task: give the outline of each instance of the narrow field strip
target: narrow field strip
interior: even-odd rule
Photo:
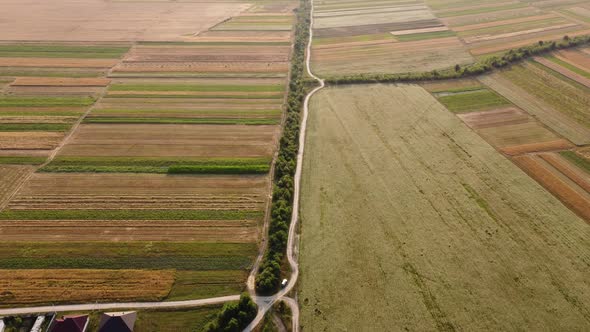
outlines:
[[[60,302],[71,303],[83,302],[89,298],[99,298],[103,301],[123,301],[133,299],[138,299],[146,301],[155,301],[162,300],[168,293],[174,283],[174,272],[169,270],[137,270],[127,269],[113,270],[71,269],[50,270],[32,269],[15,270],[7,269],[0,269],[0,287],[3,291],[0,297],[0,306],[5,306],[23,303],[40,304]]]

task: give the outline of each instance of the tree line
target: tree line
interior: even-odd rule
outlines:
[[[436,80],[457,79],[475,76],[490,72],[497,69],[503,68],[534,56],[552,52],[552,51],[565,49],[590,44],[590,35],[577,36],[572,38],[566,35],[560,41],[540,41],[532,45],[515,49],[511,49],[501,55],[495,55],[480,60],[472,64],[462,66],[458,64],[453,67],[440,70],[435,70],[424,72],[389,74],[359,74],[329,77],[324,81],[329,85],[358,84],[383,83],[407,83],[423,81]]]

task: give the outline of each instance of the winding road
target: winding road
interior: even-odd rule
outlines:
[[[263,319],[268,310],[278,301],[282,300],[291,308],[293,325],[292,331],[299,332],[299,309],[297,300],[286,296],[295,286],[298,279],[299,269],[296,253],[297,228],[299,217],[300,189],[303,159],[305,144],[307,122],[309,110],[309,101],[314,94],[325,87],[325,81],[312,73],[311,66],[311,49],[313,36],[314,12],[314,1],[310,0],[310,15],[309,38],[306,50],[306,68],[308,75],[320,84],[305,97],[299,139],[299,146],[296,169],[294,179],[294,190],[293,211],[288,235],[287,256],[292,272],[288,284],[279,292],[272,296],[253,296],[253,300],[258,304],[258,312],[256,318],[245,328],[246,332],[252,331]],[[221,297],[193,300],[158,302],[101,303],[95,303],[15,308],[0,309],[0,315],[15,315],[51,312],[85,311],[120,309],[146,309],[195,307],[218,304],[239,300],[240,294]],[[248,288],[252,290],[253,280],[249,277]]]
[[[308,94],[304,100],[303,113],[300,130],[299,141],[299,146],[294,182],[293,211],[289,229],[287,251],[287,257],[292,271],[290,280],[286,286],[278,293],[269,297],[256,297],[255,300],[259,308],[257,316],[244,331],[248,332],[251,331],[263,320],[264,316],[273,304],[280,300],[284,300],[287,305],[289,305],[293,313],[293,331],[299,331],[299,310],[296,300],[285,296],[295,287],[299,273],[299,268],[297,259],[295,256],[297,232],[297,228],[299,217],[300,189],[306,134],[306,129],[309,110],[309,102],[312,96],[325,87],[325,81],[314,74],[311,69],[311,49],[313,37],[314,13],[314,1],[310,0],[310,16],[309,37],[308,44],[306,48],[306,68],[308,75],[320,84]]]

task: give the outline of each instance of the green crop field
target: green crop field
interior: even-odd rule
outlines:
[[[42,243],[10,242],[4,241],[0,246],[0,269],[166,269],[189,270],[240,270],[247,269],[250,265],[257,252],[257,245],[253,243],[238,244],[222,243],[180,242],[82,242]]]
[[[572,151],[563,151],[559,153],[564,157],[569,160],[580,168],[584,170],[589,173],[590,173],[590,160],[584,158]]]
[[[208,307],[178,310],[148,310],[138,312],[138,317],[134,329],[137,332],[149,332],[156,331],[167,332],[190,331],[202,331],[207,323],[215,318],[215,316],[221,308],[221,306],[208,306]]]
[[[587,71],[562,60],[554,56],[546,56],[547,59],[557,64],[570,70],[571,71],[583,76],[587,78],[590,78],[590,72]]]
[[[451,95],[443,95],[437,98],[448,109],[453,112],[458,113],[486,110],[503,106],[510,105],[510,103],[504,98],[491,90],[485,89],[467,89],[463,91],[459,91],[455,90]]]
[[[302,179],[299,302],[301,306],[301,326],[304,331],[340,330],[363,331],[406,330],[410,331],[555,330],[586,330],[590,328],[590,281],[588,277],[590,227],[505,157],[501,155],[420,87],[409,85],[369,85],[326,88],[312,98]]]
[[[35,165],[42,164],[45,160],[47,158],[41,157],[29,157],[23,156],[25,157],[15,156],[0,156],[0,164],[12,164],[31,165]]]
[[[122,157],[58,157],[39,171],[44,172],[83,172],[106,173],[157,173],[222,174],[255,174],[268,172],[270,166],[271,160],[267,158],[170,158],[160,157],[144,158]]]
[[[457,35],[452,31],[439,31],[441,32],[420,33],[397,36],[396,35],[396,39],[402,42],[413,41],[426,40],[440,38],[451,37]]]
[[[27,97],[5,96],[0,96],[0,107],[32,107],[45,106],[43,107],[52,106],[88,106],[92,105],[95,101],[95,99],[91,97]]]
[[[561,79],[544,67],[532,65],[530,62],[522,65],[512,66],[510,70],[503,71],[502,75],[527,92],[550,105],[571,119],[590,129],[590,108],[588,107],[590,100],[588,96],[590,89],[563,79]]]
[[[0,123],[0,131],[56,131],[60,132],[67,131],[71,126],[71,124],[65,124],[61,123],[57,124],[53,123]]]

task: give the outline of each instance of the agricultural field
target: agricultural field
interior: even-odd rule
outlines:
[[[431,70],[444,68],[458,64],[471,63],[473,60],[454,33],[435,17],[423,1],[411,1],[413,2],[390,0],[384,1],[348,2],[325,0],[317,0],[315,4],[315,18],[312,57],[312,66],[315,72],[324,76],[340,74],[381,73],[393,73]]]
[[[466,46],[471,54],[476,57],[484,57],[512,49],[533,44],[541,40],[545,41],[558,40],[567,35],[571,37],[590,33],[590,20],[581,19],[578,15],[572,14],[572,9],[576,7],[583,16],[583,1],[507,1],[493,2],[488,0],[466,1],[454,1],[426,0],[426,2],[433,11],[435,15],[457,35]]]
[[[577,146],[544,125],[526,112],[477,81],[469,80],[461,80],[442,83],[427,83],[423,85],[449,110],[456,113],[461,120],[492,146],[512,160],[581,217],[590,222],[590,214],[588,210],[590,203],[590,174],[584,166],[584,157],[576,154],[572,150]],[[550,92],[538,92],[536,87],[529,90],[536,93],[537,98],[543,98],[545,93],[561,94],[567,89],[563,88]],[[522,78],[521,74],[512,76],[520,82],[535,82],[534,74],[528,74]],[[543,59],[535,59],[536,62],[553,66],[553,62]],[[538,78],[539,84],[551,81],[550,77]],[[560,154],[577,156],[582,163],[575,158],[563,158]],[[553,105],[564,107],[566,103],[557,102]],[[518,68],[513,68],[503,74],[508,74]],[[491,78],[482,78],[481,81],[491,81]],[[584,112],[583,108],[578,109],[574,107],[572,109]],[[579,98],[584,98],[581,92]],[[512,94],[510,96],[521,96]]]
[[[507,330],[516,328],[526,330],[585,330],[589,328],[590,284],[587,277],[590,249],[588,242],[590,227],[550,193],[468,127],[463,120],[480,129],[482,125],[510,125],[497,122],[498,111],[480,118],[462,119],[448,110],[423,88],[413,85],[366,85],[327,88],[312,97],[302,184],[302,227],[300,256],[301,274],[299,293],[302,328],[306,330],[388,330],[393,326],[408,330]],[[540,126],[515,106],[498,105],[513,121]],[[472,80],[455,86],[428,87],[444,91],[465,89],[481,83]],[[581,171],[565,164],[561,173],[584,177]],[[556,154],[549,152],[538,157],[551,159]],[[560,154],[554,165],[560,168],[563,162]],[[468,115],[485,111],[458,113]]]
[[[62,43],[58,44],[38,43],[24,43],[16,44],[2,42],[0,46],[0,75],[7,83],[0,92],[0,160],[6,162],[40,164],[57,147],[77,121],[84,115],[104,91],[110,80],[106,78],[107,71],[116,64],[128,49],[128,45],[116,45],[96,43]]]
[[[64,10],[62,20],[36,21],[35,26],[47,25],[43,34],[30,26],[32,17],[0,32],[0,40],[20,40],[0,42],[0,235],[0,274],[4,273],[2,292],[13,296],[0,297],[0,307],[46,303],[149,300],[180,300],[237,294],[244,290],[246,278],[257,255],[271,187],[269,172],[279,141],[289,75],[295,0],[211,3],[159,1],[116,1],[91,1],[79,15],[69,16],[81,7],[76,1],[58,1],[52,10]],[[42,282],[43,277],[58,273],[63,279]],[[17,11],[17,2],[6,4],[7,12]],[[154,323],[146,318],[143,330],[151,330]],[[122,274],[135,276],[119,284]],[[41,12],[45,4],[34,4]]]

